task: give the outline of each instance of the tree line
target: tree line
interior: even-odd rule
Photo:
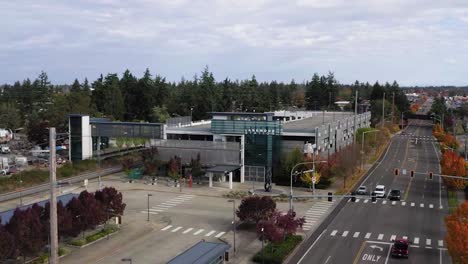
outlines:
[[[352,102],[345,110],[354,110],[355,92],[359,91],[358,102],[361,105],[367,101],[373,102],[372,106],[376,121],[381,115],[382,95],[386,93],[386,104],[392,103],[394,93],[397,113],[409,111],[409,104],[403,91],[396,81],[382,85],[378,82],[372,84],[359,82],[349,85],[339,83],[332,72],[321,76],[315,73],[310,80],[299,84],[293,80],[288,83],[274,81],[268,82],[258,82],[254,74],[250,79],[234,80],[227,78],[218,82],[206,66],[201,73],[188,80],[183,78],[178,82],[170,82],[160,75],[153,75],[148,68],[140,79],[127,70],[120,76],[115,73],[102,75],[91,83],[86,79],[81,82],[77,79],[70,85],[53,85],[44,71],[33,81],[28,79],[1,86],[0,103],[1,115],[0,126],[14,129],[22,127],[29,131],[36,131],[36,135],[30,135],[30,139],[38,144],[44,142],[40,132],[50,126],[56,127],[59,132],[66,131],[68,124],[68,114],[73,113],[89,114],[95,117],[107,117],[113,120],[128,121],[163,122],[173,116],[192,116],[193,120],[209,119],[209,112],[222,111],[261,112],[284,109],[337,110],[335,101],[343,100]]]

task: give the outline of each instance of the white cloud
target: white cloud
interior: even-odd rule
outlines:
[[[466,68],[467,62],[459,57],[467,51],[468,33],[465,24],[468,20],[468,5],[465,1],[407,0],[303,0],[289,1],[267,0],[137,0],[133,1],[115,0],[85,0],[66,2],[55,0],[43,0],[40,4],[32,0],[0,3],[0,32],[3,38],[0,48],[3,62],[25,60],[24,51],[35,53],[38,49],[50,55],[50,60],[72,62],[79,58],[85,58],[100,71],[130,68],[149,67],[160,69],[172,69],[165,73],[177,81],[182,74],[200,71],[192,65],[216,64],[212,71],[225,72],[233,78],[243,78],[246,71],[261,71],[265,79],[277,79],[279,69],[290,71],[284,74],[299,80],[308,78],[313,71],[324,72],[335,68],[337,77],[344,76],[342,82],[353,81],[358,77],[370,80],[385,78],[408,80],[407,72],[409,68],[421,70],[421,75],[415,74],[414,80],[431,79],[436,75],[447,76],[447,81],[463,82],[460,73],[446,70],[436,65],[436,61],[448,61],[443,58],[456,58],[460,68]],[[10,68],[8,73],[3,66],[0,75],[20,79],[28,77],[20,68]],[[73,79],[76,72],[56,71],[66,80]],[[418,66],[425,62],[424,71]],[[98,58],[97,54],[101,54],[107,58]],[[232,68],[231,63],[235,63],[237,67]]]

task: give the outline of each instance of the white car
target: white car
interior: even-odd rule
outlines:
[[[386,190],[384,185],[377,185],[374,191],[374,192],[376,196],[376,197],[381,198],[385,198]]]

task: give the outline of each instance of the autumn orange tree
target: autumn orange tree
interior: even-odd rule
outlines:
[[[442,141],[444,136],[445,136],[445,132],[444,131],[440,125],[441,124],[436,124],[434,127],[433,131],[433,135],[440,141]]]
[[[463,157],[462,157],[455,152],[451,151],[445,151],[442,156],[442,160],[440,161],[441,167],[441,171],[443,175],[447,175],[467,177],[467,165]],[[449,188],[460,189],[464,187],[465,180],[462,179],[444,178],[445,182]]]
[[[447,228],[447,234],[446,239],[447,247],[449,252],[452,257],[453,263],[459,263],[464,264],[468,263],[468,202],[466,201],[459,206],[455,212],[448,216],[447,216],[445,220]]]
[[[453,135],[449,134],[445,134],[442,139],[442,143],[446,146],[447,146],[453,149],[458,149],[459,145],[458,141],[456,139]]]

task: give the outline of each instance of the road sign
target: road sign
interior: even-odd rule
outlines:
[[[403,169],[402,172],[403,175],[406,175],[407,174],[407,170],[405,169]]]

